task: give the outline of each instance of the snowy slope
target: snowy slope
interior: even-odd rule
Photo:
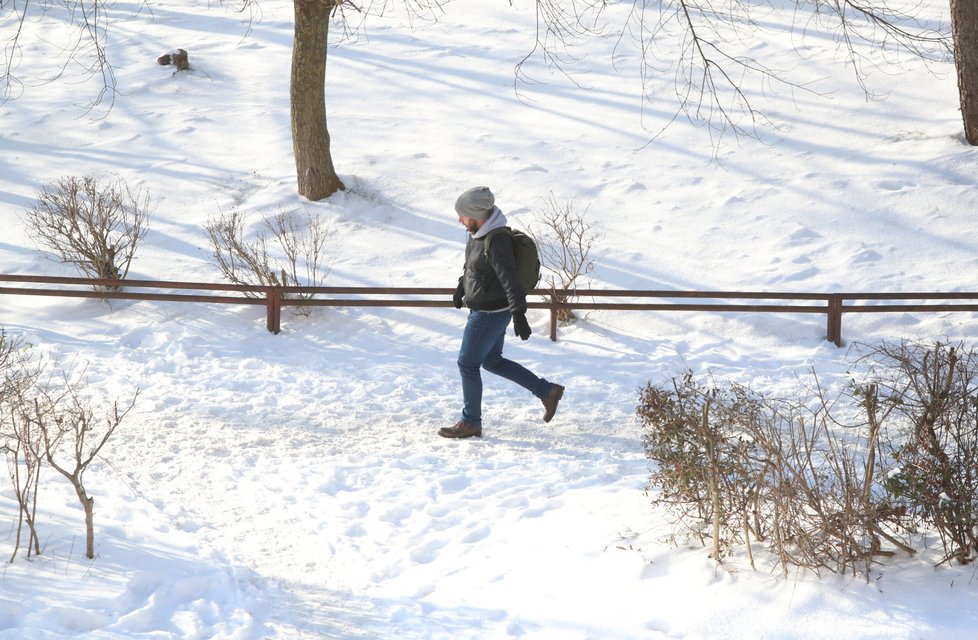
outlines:
[[[704,549],[673,545],[669,526],[644,493],[649,473],[634,412],[639,388],[691,369],[789,394],[812,367],[830,386],[844,381],[847,351],[826,343],[822,316],[596,312],[548,342],[546,313],[530,313],[534,338],[507,343],[507,354],[569,389],[555,421],[544,426],[539,402],[487,375],[485,438],[446,442],[434,433],[457,419],[460,401],[455,361],[464,313],[453,309],[318,309],[308,317],[286,315],[281,335],[266,333],[262,308],[1,297],[0,325],[113,399],[141,396],[87,483],[96,500],[97,559],[84,560],[81,513],[68,487],[49,473],[41,497],[42,556],[6,565],[0,584],[0,637],[7,638],[893,638],[975,638],[977,583],[973,567],[933,567],[933,554],[890,559],[868,580],[749,571],[743,557],[715,567]],[[457,281],[465,236],[451,209],[458,192],[487,183],[515,224],[528,224],[550,194],[584,208],[600,237],[594,286],[609,288],[804,291],[961,291],[974,289],[978,154],[963,143],[952,67],[906,61],[899,73],[868,79],[888,99],[868,102],[828,39],[813,33],[800,44],[780,27],[788,17],[771,11],[768,41],[749,43],[749,51],[815,85],[821,95],[774,89],[757,98],[774,125],[757,139],[727,137],[715,148],[707,131],[678,120],[653,139],[674,116],[670,75],[656,80],[658,101],[642,109],[634,52],[616,51],[613,38],[592,41],[575,84],[538,64],[529,70],[539,83],[514,85],[514,65],[533,47],[528,4],[452,3],[438,23],[412,31],[402,13],[371,20],[359,38],[330,50],[327,93],[334,159],[350,190],[318,204],[296,197],[287,104],[292,9],[266,3],[253,24],[230,7],[169,0],[132,13],[130,4],[112,8],[111,47],[119,90],[110,113],[82,110],[99,83],[45,83],[0,106],[0,246],[4,273],[75,275],[35,249],[20,220],[39,189],[66,175],[115,173],[150,193],[156,206],[150,232],[130,274],[137,278],[218,281],[203,224],[234,209],[256,219],[282,210],[305,209],[327,217],[333,229],[331,285],[448,287]],[[854,343],[906,337],[969,339],[978,332],[973,314],[897,314],[846,317],[843,336]],[[55,67],[38,57],[59,33],[53,21],[28,24],[24,55],[43,77]],[[154,59],[177,46],[189,51],[193,71],[177,74]],[[13,523],[12,491],[0,490],[0,514]],[[0,551],[13,549],[12,526]]]

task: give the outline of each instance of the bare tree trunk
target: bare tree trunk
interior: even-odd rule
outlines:
[[[95,559],[94,544],[94,498],[88,495],[84,486],[78,477],[70,478],[78,498],[83,507],[85,514],[86,540],[86,552],[85,557],[91,559]]]
[[[295,18],[290,97],[292,133],[299,194],[315,202],[345,188],[335,171],[330,152],[330,138],[327,127],[325,103],[325,75],[330,14],[341,0],[294,0]]]
[[[972,145],[978,145],[978,4],[973,0],[950,0],[950,7],[955,61],[957,70],[960,103],[966,139]]]

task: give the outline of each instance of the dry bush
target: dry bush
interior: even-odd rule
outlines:
[[[586,219],[587,209],[579,212],[572,201],[561,203],[551,193],[545,208],[535,214],[534,222],[530,229],[530,233],[539,248],[541,265],[551,273],[547,278],[547,286],[551,289],[550,302],[567,303],[577,298],[573,294],[557,293],[558,289],[574,290],[583,286],[587,286],[594,271],[595,259],[592,255],[597,234]],[[576,319],[571,309],[559,309],[558,320],[564,324]]]
[[[786,573],[790,567],[801,567],[817,573],[826,571],[869,575],[871,564],[876,556],[893,554],[882,547],[884,539],[905,550],[911,550],[887,531],[888,502],[878,489],[877,479],[881,460],[876,455],[879,435],[878,416],[872,408],[875,397],[870,391],[862,397],[867,418],[854,425],[844,425],[835,421],[820,388],[815,410],[784,402],[767,401],[766,419],[757,423],[760,429],[751,434],[764,462],[763,487],[760,513],[769,547]]]
[[[149,196],[133,190],[121,179],[105,181],[89,176],[81,178],[70,176],[60,179],[56,185],[44,188],[38,195],[35,204],[26,212],[26,223],[29,232],[39,247],[53,251],[63,263],[72,264],[88,277],[109,280],[125,279],[138,246],[146,235],[149,212]]]
[[[109,410],[100,410],[89,398],[90,386],[86,385],[83,377],[72,379],[65,375],[42,380],[43,365],[21,341],[9,341],[0,328],[0,441],[6,458],[14,495],[19,507],[15,531],[15,542],[10,561],[15,559],[21,547],[25,523],[28,531],[27,557],[42,553],[37,527],[38,495],[42,469],[51,468],[70,482],[84,510],[86,529],[86,558],[94,559],[94,500],[86,488],[85,475],[93,462],[101,457],[109,439],[134,405],[139,392],[135,392],[130,402],[122,408],[116,401]]]
[[[30,353],[30,345],[19,338],[12,338],[8,336],[5,329],[0,326],[0,402],[9,401],[22,393],[22,391],[31,387],[39,375],[39,367]]]
[[[66,479],[71,485],[84,511],[86,538],[86,558],[95,559],[94,501],[85,484],[85,474],[96,458],[100,457],[109,439],[135,404],[139,391],[135,391],[131,401],[120,409],[119,401],[113,402],[111,409],[100,410],[86,396],[87,389],[82,378],[73,381],[65,374],[63,384],[47,389],[38,389],[33,402],[22,408],[23,420],[31,424],[40,435],[40,452],[48,466]]]
[[[28,421],[24,419],[23,410],[25,399],[39,377],[41,366],[30,352],[29,347],[21,340],[8,338],[4,330],[0,327],[0,447],[5,455],[12,489],[19,508],[15,531],[15,545],[10,561],[15,559],[22,542],[24,524],[28,532],[27,551],[28,557],[41,553],[40,540],[36,527],[37,500],[42,457],[41,437],[39,431]]]
[[[978,556],[978,354],[961,346],[884,343],[865,348],[850,372],[849,385],[832,399],[817,379],[807,396],[790,401],[765,398],[736,386],[697,381],[690,373],[673,382],[671,390],[649,386],[642,392],[638,412],[644,424],[646,454],[655,464],[650,485],[688,533],[711,540],[715,559],[734,544],[763,541],[786,573],[790,568],[869,575],[875,558],[899,551],[915,554],[912,544],[936,531],[945,552],[940,562],[972,563]]]
[[[645,428],[644,444],[647,457],[656,463],[649,485],[658,490],[657,501],[666,505],[686,531],[712,543],[712,557],[719,560],[737,544],[744,544],[753,564],[751,542],[764,542],[786,573],[790,567],[868,574],[874,556],[892,553],[882,549],[884,540],[911,552],[886,526],[891,513],[890,504],[877,481],[884,461],[877,456],[881,414],[876,408],[877,396],[863,389],[846,397],[858,400],[857,411],[866,415],[854,425],[840,424],[829,409],[837,404],[828,400],[821,388],[804,404],[766,398],[740,385],[697,381],[689,372],[667,389],[648,386],[642,393],[638,412]]]
[[[206,229],[211,242],[214,261],[226,279],[235,284],[266,287],[293,286],[323,286],[330,269],[330,258],[327,251],[328,225],[321,217],[308,213],[302,216],[295,212],[282,212],[262,220],[261,230],[252,241],[246,238],[244,217],[236,210],[208,222]],[[312,294],[290,294],[299,299],[309,299]],[[278,259],[270,253],[269,246],[278,248]],[[262,297],[261,292],[248,292],[249,297]]]
[[[638,414],[645,427],[644,445],[647,457],[656,464],[649,487],[656,489],[655,502],[665,505],[689,533],[703,541],[712,540],[711,556],[719,562],[732,544],[749,540],[757,524],[745,515],[756,511],[757,489],[756,474],[752,465],[752,443],[744,435],[747,424],[755,420],[759,409],[758,399],[746,389],[738,386],[722,388],[697,381],[690,372],[681,378],[673,380],[671,390],[649,385],[642,391]]]
[[[15,499],[18,505],[18,516],[16,526],[14,548],[9,562],[14,561],[21,547],[25,523],[27,527],[27,558],[41,553],[40,539],[36,525],[37,503],[40,475],[43,459],[43,440],[39,430],[23,411],[25,405],[5,403],[2,416],[3,428],[3,446]]]
[[[967,564],[978,558],[978,354],[972,349],[938,343],[933,346],[904,342],[899,344],[883,344],[870,350],[863,358],[871,363],[870,373],[880,388],[881,402],[888,407],[894,417],[885,424],[887,453],[894,460],[895,468],[888,474],[884,485],[892,505],[894,523],[910,531],[933,527],[941,538],[945,554],[944,560]]]

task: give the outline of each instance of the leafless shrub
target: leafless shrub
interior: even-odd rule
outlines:
[[[84,475],[95,459],[100,456],[109,439],[134,405],[138,396],[137,389],[128,405],[120,409],[119,402],[113,403],[111,410],[100,412],[86,394],[90,390],[84,383],[83,376],[73,380],[63,373],[61,379],[41,380],[41,374],[45,368],[21,341],[8,340],[0,328],[0,445],[5,455],[15,497],[19,507],[14,550],[9,560],[14,561],[20,549],[24,523],[28,530],[28,557],[42,552],[36,520],[41,471],[48,466],[70,481],[85,512],[86,534],[86,558],[94,558],[94,500],[86,488]]]
[[[4,330],[0,328],[0,442],[0,446],[6,458],[11,484],[18,507],[15,541],[11,562],[15,559],[21,544],[24,524],[28,530],[28,556],[41,553],[40,540],[36,528],[37,495],[42,461],[39,432],[23,416],[24,399],[33,387],[40,374],[40,365],[29,351],[29,347],[20,340],[9,339]]]
[[[546,279],[551,292],[549,298],[551,302],[566,303],[576,299],[574,294],[559,293],[557,289],[572,290],[588,284],[595,268],[594,245],[598,236],[586,218],[588,209],[578,210],[572,201],[560,202],[551,193],[544,208],[535,214],[534,223],[530,230],[540,253],[541,265],[550,272]],[[571,309],[559,309],[558,320],[565,324],[573,321],[576,317]]]
[[[284,278],[276,274],[268,254],[267,243],[263,236],[252,242],[245,240],[244,221],[243,216],[236,210],[208,222],[206,229],[210,238],[215,262],[227,279],[234,284],[254,286],[282,286]],[[248,292],[249,297],[260,297],[260,293]]]
[[[109,439],[135,404],[139,391],[135,392],[129,404],[120,409],[118,401],[114,402],[111,409],[100,416],[90,400],[83,396],[83,386],[80,381],[70,380],[66,375],[64,387],[55,392],[41,392],[34,400],[33,404],[24,408],[23,418],[39,431],[42,442],[41,453],[49,466],[70,482],[84,511],[86,536],[86,557],[94,560],[94,499],[86,488],[84,476],[94,460],[99,456]]]
[[[29,232],[39,246],[56,254],[62,262],[72,264],[88,277],[109,280],[125,279],[138,246],[146,235],[149,213],[149,196],[138,191],[134,192],[120,178],[109,183],[90,176],[80,177],[69,176],[61,179],[56,185],[42,189],[34,205],[27,211],[26,222]]]
[[[3,409],[4,437],[4,450],[14,496],[18,504],[18,514],[14,547],[10,560],[14,561],[20,549],[25,523],[28,531],[27,552],[28,557],[41,554],[40,539],[37,531],[36,520],[38,490],[43,458],[43,449],[42,438],[38,429],[22,411],[23,405],[6,404]]]
[[[886,477],[884,486],[893,505],[892,513],[898,524],[911,530],[932,526],[941,538],[945,554],[944,560],[967,564],[978,558],[978,356],[973,349],[939,343],[933,346],[905,342],[898,344],[883,344],[870,350],[863,358],[872,363],[870,374],[877,380],[883,404],[889,407],[895,417],[885,426],[887,453],[894,459],[895,467]]]
[[[307,213],[301,220],[295,212],[282,212],[264,220],[265,227],[276,239],[284,256],[285,266],[283,270],[286,274],[285,278],[293,286],[321,286],[328,275],[330,268],[330,260],[327,254],[328,224],[320,217]],[[309,298],[311,294],[300,294],[298,298]]]
[[[888,502],[877,488],[879,461],[876,455],[879,433],[879,415],[875,409],[875,390],[858,390],[867,418],[854,425],[840,425],[828,409],[823,390],[818,389],[817,409],[811,410],[785,402],[767,402],[766,419],[757,423],[760,429],[751,435],[762,454],[765,466],[762,514],[770,548],[786,573],[790,567],[801,567],[817,573],[824,571],[868,575],[875,557],[894,553],[883,548],[884,539],[908,552],[913,551],[887,531]]]
[[[4,328],[0,327],[0,402],[8,401],[32,385],[38,374],[38,367],[29,353],[30,345],[18,338],[10,338]]]
[[[847,398],[857,400],[853,414],[866,416],[853,424],[841,424],[832,413],[839,401],[830,401],[818,385],[814,397],[798,403],[765,398],[739,385],[702,383],[687,372],[670,390],[649,386],[642,393],[638,412],[645,428],[646,455],[657,464],[649,483],[682,525],[703,540],[712,539],[712,557],[719,560],[737,544],[744,544],[750,555],[752,541],[764,541],[785,572],[792,566],[815,571],[868,574],[874,557],[893,553],[882,548],[885,540],[907,552],[913,551],[888,528],[893,509],[878,480],[886,463],[878,456],[880,425],[887,414],[879,409],[876,387],[853,387]]]
[[[236,210],[210,221],[206,226],[212,247],[214,260],[226,279],[235,284],[266,287],[293,286],[323,286],[330,269],[330,261],[327,251],[328,225],[321,217],[308,213],[303,217],[293,211],[280,213],[263,219],[261,232],[252,240],[246,239],[244,217]],[[273,257],[268,249],[270,244],[278,249],[280,258]],[[293,295],[299,299],[309,299],[313,294],[298,293]],[[262,293],[252,292],[245,295],[260,297]]]

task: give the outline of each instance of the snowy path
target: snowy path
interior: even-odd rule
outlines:
[[[487,374],[486,412],[492,416],[483,439],[458,442],[439,439],[434,432],[457,415],[458,392],[454,359],[455,337],[422,335],[422,340],[384,336],[370,325],[377,317],[354,313],[339,323],[336,342],[324,342],[307,335],[230,335],[217,350],[192,337],[138,330],[128,333],[111,367],[118,380],[128,367],[146,381],[134,421],[143,424],[120,435],[116,464],[183,530],[190,531],[223,556],[287,591],[285,611],[272,615],[268,625],[314,636],[335,624],[344,629],[415,629],[422,619],[435,637],[479,637],[498,626],[535,626],[529,610],[545,618],[565,619],[569,602],[601,600],[601,593],[557,578],[569,552],[599,556],[617,545],[634,525],[624,513],[610,530],[600,515],[593,531],[587,516],[629,502],[628,515],[650,511],[641,492],[648,475],[633,414],[635,389],[608,378],[599,381],[558,361],[564,347],[538,336],[526,346],[511,343],[513,357],[529,357],[533,368],[553,370],[571,389],[556,421],[544,426],[539,401]],[[527,610],[513,618],[504,611],[512,588],[527,594]],[[231,345],[236,338],[264,345],[244,359]],[[441,322],[461,321],[461,315],[444,312]],[[472,608],[471,619],[459,618],[459,609]]]

